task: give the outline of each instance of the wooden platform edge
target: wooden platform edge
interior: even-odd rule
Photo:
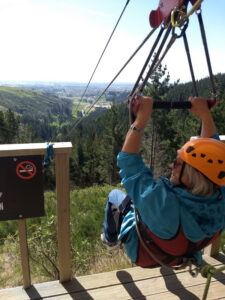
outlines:
[[[27,155],[45,155],[46,153],[46,143],[29,143],[25,144],[0,144],[0,157],[20,156]],[[55,142],[57,143],[53,143],[53,147],[54,151],[55,154],[68,153],[69,155],[72,151],[72,143],[70,142]]]
[[[96,274],[77,277],[66,283],[61,283],[58,281],[54,281],[36,284],[25,290],[21,287],[9,288],[0,290],[0,300],[9,300],[48,299],[56,299],[67,295],[70,300],[73,294],[76,299],[99,299],[94,297],[95,293],[98,296],[101,291],[106,293],[116,291],[116,290],[126,294],[124,290],[126,286],[132,285],[139,286],[140,290],[144,290],[145,286],[150,283],[155,283],[149,285],[153,286],[158,282],[159,287],[163,285],[163,293],[167,292],[165,285],[166,280],[170,281],[177,276],[180,282],[186,282],[188,288],[192,288],[188,282],[192,282],[194,281],[195,285],[203,285],[207,280],[198,275],[197,279],[193,279],[188,272],[188,269],[177,271],[172,271],[168,269],[155,268],[153,269],[145,269],[138,267],[132,268],[103,273]],[[225,264],[225,256],[221,253],[215,258],[209,257],[205,254],[204,258],[205,262],[218,267]],[[224,274],[219,280],[221,281],[225,279]],[[213,279],[214,285],[217,279]],[[225,284],[224,286],[224,296],[225,294]],[[152,291],[153,295],[157,291]],[[120,298],[124,300],[128,298]]]

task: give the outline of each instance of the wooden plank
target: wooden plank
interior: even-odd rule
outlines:
[[[156,268],[150,269],[146,268],[134,267],[135,268],[130,268],[123,270],[119,273],[120,275],[118,278],[118,270],[110,272],[106,272],[97,274],[82,276],[74,278],[73,280],[65,285],[70,292],[76,292],[81,291],[85,288],[87,290],[106,287],[110,286],[114,286],[118,285],[122,283],[124,284],[133,281],[138,281],[161,277],[162,275],[161,268]],[[222,265],[222,263],[214,258],[204,255],[204,261],[209,264],[214,265],[212,266],[218,267]],[[174,271],[170,269],[163,269],[163,276],[169,276],[174,274]],[[183,273],[187,274],[189,278],[193,278],[188,274],[188,266],[186,269],[180,270],[175,271],[175,274]],[[40,290],[41,286],[39,286],[38,289],[40,291],[41,295],[46,296],[46,291]],[[225,258],[223,254],[224,261],[225,263]]]
[[[70,184],[69,175],[69,154],[56,154],[55,162],[56,164],[56,187],[57,209],[57,215],[58,221],[57,225],[58,229],[57,231],[58,237],[58,255],[59,259],[60,279],[61,282],[71,280],[72,276],[71,261],[71,256],[70,233],[70,193],[69,182]]]
[[[204,249],[204,254],[207,254],[209,256],[216,256],[219,252],[221,240],[221,236],[220,236],[213,242],[214,243],[210,245]]]
[[[203,293],[204,295],[205,284],[200,285],[187,287],[185,289],[181,289],[171,292],[173,291],[168,291],[162,294],[158,294],[149,296],[147,295],[145,299],[148,300],[195,300],[202,299]],[[221,282],[216,281],[211,283],[210,286],[207,297],[207,300],[214,300],[225,299],[224,294],[225,296],[225,281],[221,279]],[[55,298],[58,300],[60,299]]]
[[[121,300],[134,299],[152,299],[156,300],[179,299],[185,300],[196,299],[201,299],[204,291],[206,279],[202,278],[195,278],[189,277],[187,273],[179,273],[179,276],[173,275],[166,277],[161,277],[124,284],[102,288],[89,290],[77,293],[62,294],[57,296],[53,296],[55,300],[81,299],[82,300],[106,300],[117,299]],[[213,278],[209,291],[210,299],[221,299],[225,294],[225,274],[222,274],[216,277],[220,280],[218,281]],[[50,299],[52,297],[42,297],[41,299]]]
[[[203,293],[204,293],[205,285],[197,285],[199,286],[186,287],[188,288],[177,290],[178,291],[169,292],[169,291],[162,294],[158,294],[154,295],[146,296],[145,300],[195,300],[202,299]],[[224,294],[224,287],[225,281],[220,281],[222,282],[212,282],[207,296],[207,300],[214,300],[225,299]],[[54,298],[58,300],[60,299],[56,298]]]
[[[200,285],[202,286],[192,287],[171,292],[160,293],[155,295],[144,295],[140,291],[140,296],[134,297],[136,296],[130,296],[134,294],[130,291],[131,295],[128,294],[125,298],[121,298],[120,294],[113,295],[114,298],[111,298],[108,291],[102,295],[102,297],[96,294],[95,296],[92,294],[86,294],[80,295],[68,294],[54,297],[54,300],[69,300],[73,299],[86,300],[109,300],[113,299],[118,300],[123,300],[121,299],[128,300],[134,299],[141,300],[199,300],[203,296],[204,290],[204,285]],[[224,283],[217,282],[213,282],[209,291],[207,298],[207,300],[214,300],[225,299],[224,294]],[[44,297],[43,300],[52,300],[48,297]]]
[[[0,157],[18,156],[27,155],[45,155],[46,153],[46,143],[36,143],[28,144],[30,143],[26,144],[8,144],[0,145]],[[59,143],[54,143],[53,147],[54,151],[55,154],[60,153],[71,153],[72,149],[72,146],[71,142],[63,142]]]
[[[9,289],[0,291],[0,299],[15,300],[39,299],[40,297],[43,299],[61,299],[57,297],[65,297],[65,299],[99,299],[97,300],[108,299],[106,295],[111,295],[110,299],[131,299],[129,292],[140,297],[140,292],[146,296],[153,295],[159,296],[173,289],[176,291],[182,290],[183,285],[187,289],[191,289],[196,286],[205,285],[206,279],[199,274],[197,278],[192,278],[188,272],[183,270],[174,272],[170,270],[158,268],[150,269],[135,267],[128,269],[78,277],[67,283],[62,284],[58,281],[47,282],[33,285],[25,294],[22,287]],[[218,267],[224,264],[224,255],[218,258],[222,261],[221,262],[211,257],[205,256],[206,262]],[[221,281],[225,279],[225,275],[221,273],[221,274],[212,279],[213,283],[216,279]],[[225,295],[225,287],[218,287]],[[70,292],[70,298],[66,298]],[[189,298],[193,300],[198,298]],[[30,294],[30,298],[26,296]]]
[[[23,287],[14,287],[16,288],[11,288],[0,290],[0,300],[27,300],[31,299],[24,289]]]
[[[86,292],[82,294],[69,294],[65,293],[57,296],[49,297],[36,298],[36,299],[51,300],[51,299],[58,300],[69,300],[73,299],[86,300],[109,300],[113,299],[118,300],[126,299],[151,300],[194,300],[201,299],[205,288],[205,284],[201,284],[175,290],[171,291],[166,291],[162,293],[156,291],[155,294],[148,295],[144,295],[143,291],[137,289],[137,287],[124,287],[124,291],[121,295],[121,290],[117,293],[110,290],[102,290],[101,294],[97,291],[99,293],[90,292]],[[224,294],[224,288],[225,280],[219,281],[213,281],[211,284],[208,295],[207,300],[212,300],[225,299]],[[34,299],[34,296],[32,299],[32,293],[30,291],[29,295],[31,296],[26,295],[26,298],[15,297],[15,298],[0,298],[2,300],[12,300],[23,300]],[[114,291],[118,288],[115,286]],[[33,295],[36,295],[34,290]],[[125,297],[122,298],[124,293]],[[128,289],[125,293],[126,288]]]
[[[19,236],[19,240],[21,256],[21,260],[23,277],[23,285],[25,289],[31,285],[30,271],[29,262],[29,258],[27,240],[26,221],[25,219],[20,219],[22,220],[18,220]]]

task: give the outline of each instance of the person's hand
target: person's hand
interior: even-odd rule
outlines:
[[[138,95],[137,96],[137,100],[140,101],[140,105],[137,113],[137,117],[134,123],[140,129],[144,129],[147,124],[149,119],[150,119],[152,112],[153,103],[153,99],[149,97],[145,97]]]
[[[204,138],[208,138],[214,136],[216,133],[216,129],[214,121],[211,112],[212,104],[210,107],[210,101],[209,103],[206,99],[199,97],[190,97],[189,100],[192,104],[192,106],[189,112],[197,116],[201,119],[202,123],[201,129],[201,133],[200,137]],[[208,99],[213,102],[212,103],[214,106],[217,102],[213,99]]]
[[[205,116],[211,113],[210,112],[210,111],[207,100],[205,98],[199,97],[189,97],[188,101],[189,100],[192,104],[192,106],[189,111],[189,112],[197,116],[202,119]]]

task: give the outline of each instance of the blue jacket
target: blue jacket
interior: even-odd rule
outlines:
[[[122,179],[122,184],[133,201],[141,216],[143,221],[154,234],[159,237],[165,239],[169,239],[175,236],[180,225],[182,226],[185,236],[193,242],[197,242],[202,239],[213,236],[219,230],[225,230],[225,187],[218,189],[212,197],[206,197],[196,196],[181,188],[173,186],[167,178],[161,177],[159,182],[154,181],[152,170],[147,168],[139,155],[120,152],[117,159],[118,165],[120,169],[120,175]],[[125,246],[125,250],[131,261],[136,262],[138,250],[138,238],[135,226],[135,221],[133,208],[131,207],[130,211],[125,217],[122,223],[119,239],[122,239],[126,234]],[[201,258],[199,253],[198,262],[201,263]],[[222,199],[218,200],[221,191]]]

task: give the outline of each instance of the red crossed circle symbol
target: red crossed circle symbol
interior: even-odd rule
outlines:
[[[19,177],[23,179],[30,179],[34,177],[36,173],[37,169],[34,163],[33,163],[29,161],[23,161],[19,163],[16,168],[16,172]]]

